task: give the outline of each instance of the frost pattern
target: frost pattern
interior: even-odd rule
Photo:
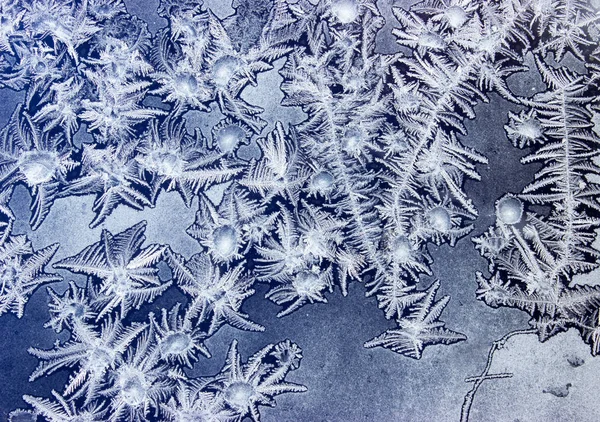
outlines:
[[[58,242],[38,250],[34,249],[31,243],[25,235],[15,235],[11,234],[15,217],[8,206],[8,200],[10,196],[6,190],[0,194],[0,315],[10,312],[14,313],[19,318],[23,317],[26,304],[31,294],[41,285],[62,280],[62,276],[45,272],[45,268],[59,248]]]
[[[81,273],[91,276],[92,285],[89,289],[95,289],[96,296],[93,304],[98,310],[97,320],[101,318],[116,308],[120,308],[120,317],[124,318],[132,308],[139,309],[143,303],[152,301],[169,287],[170,282],[162,282],[158,276],[158,269],[153,265],[162,257],[165,247],[161,245],[153,244],[142,249],[141,246],[145,239],[144,232],[146,223],[142,222],[122,232],[114,235],[103,229],[100,242],[90,245],[75,256],[63,259],[55,264],[55,268],[67,269],[76,273]]]
[[[3,241],[0,247],[0,315],[10,311],[16,314],[19,319],[23,316],[25,305],[33,291],[42,284],[58,281],[63,278],[55,274],[48,274],[44,272],[44,267],[52,258],[59,246],[57,243],[35,251],[25,236],[18,235],[9,237]]]
[[[425,294],[405,294],[403,306],[409,309],[408,315],[400,321],[398,329],[389,330],[364,344],[367,348],[381,346],[416,359],[420,359],[424,348],[429,345],[436,344],[451,344],[466,339],[464,335],[455,332],[444,327],[444,323],[438,319],[449,299],[448,295],[439,301],[434,300],[436,292],[439,287],[439,281],[429,287]],[[408,303],[413,303],[409,308]]]
[[[301,349],[290,341],[268,346],[242,364],[235,341],[220,374],[210,378],[189,379],[185,370],[211,354],[204,341],[226,324],[242,330],[264,331],[241,307],[259,282],[270,286],[266,297],[281,307],[283,317],[310,303],[325,302],[334,289],[346,296],[350,282],[361,281],[395,327],[364,343],[420,360],[426,346],[459,342],[467,337],[446,327],[440,319],[450,297],[435,298],[441,282],[422,288],[419,279],[431,273],[428,245],[454,244],[470,232],[478,211],[462,187],[467,179],[480,180],[476,166],[488,163],[486,157],[461,143],[465,119],[475,119],[475,107],[493,92],[523,108],[510,116],[505,132],[516,147],[534,149],[523,161],[543,164],[535,179],[521,194],[507,194],[496,202],[497,224],[474,241],[490,265],[491,278],[480,274],[478,296],[492,306],[511,306],[529,312],[542,340],[569,327],[578,327],[596,355],[600,349],[599,287],[574,285],[574,275],[593,271],[599,254],[592,244],[598,223],[597,136],[598,105],[596,100],[600,31],[597,14],[584,0],[424,0],[408,8],[392,8],[399,25],[391,31],[401,50],[393,54],[378,53],[376,39],[386,23],[374,0],[310,0],[239,1],[234,15],[221,20],[199,1],[162,0],[157,11],[168,25],[152,35],[145,22],[129,14],[122,0],[7,0],[0,5],[0,87],[26,93],[0,134],[0,263],[2,267],[1,314],[10,310],[22,316],[27,298],[38,285],[62,279],[44,271],[59,245],[34,250],[23,235],[12,234],[12,215],[7,205],[16,185],[25,185],[31,196],[31,229],[39,228],[57,199],[77,195],[94,195],[92,228],[101,225],[120,206],[141,210],[155,205],[162,191],[177,191],[186,207],[197,207],[196,220],[186,231],[199,245],[190,256],[167,245],[145,244],[145,221],[114,234],[104,228],[99,240],[54,267],[89,277],[86,286],[48,287],[50,318],[46,326],[71,337],[49,350],[29,349],[40,361],[32,380],[66,368],[71,374],[65,389],[49,398],[24,397],[32,409],[13,413],[52,420],[142,421],[151,416],[173,421],[260,419],[258,406],[273,405],[276,394],[304,391],[304,387],[284,381],[289,371],[299,368]],[[294,125],[275,120],[243,93],[280,62],[282,106],[303,110],[306,119]],[[508,89],[507,78],[524,70],[525,55],[531,53],[548,89],[530,98],[519,98]],[[170,289],[178,289],[188,301],[148,313],[148,305]],[[569,54],[587,64],[588,74],[582,75],[548,64],[549,54],[559,61]],[[552,208],[547,214],[533,205]]]
[[[600,306],[600,288],[596,286],[577,285],[573,276],[590,272],[598,267],[599,252],[591,245],[595,238],[594,230],[600,225],[599,182],[595,177],[600,173],[597,162],[599,140],[593,129],[592,122],[593,108],[584,106],[591,101],[596,88],[591,85],[597,75],[592,72],[589,76],[579,75],[562,67],[554,69],[537,56],[536,65],[549,89],[530,98],[520,100],[527,109],[518,115],[511,114],[505,131],[516,147],[532,146],[534,151],[522,159],[523,163],[542,162],[544,167],[535,174],[535,179],[517,196],[507,195],[497,201],[496,208],[497,223],[484,234],[474,239],[477,248],[490,262],[491,278],[478,274],[478,296],[492,307],[505,306],[518,308],[532,315],[530,323],[537,331],[542,341],[557,333],[572,327],[579,329],[585,341],[591,345],[592,354],[599,354],[600,348],[598,310]],[[535,205],[549,207],[549,213],[539,212]]]

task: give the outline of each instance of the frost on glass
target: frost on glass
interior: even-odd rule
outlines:
[[[455,244],[472,232],[479,213],[464,184],[480,181],[479,169],[489,164],[488,157],[463,143],[468,119],[476,119],[476,106],[498,96],[515,107],[504,117],[506,137],[515,147],[528,150],[521,164],[537,163],[539,170],[522,192],[505,192],[495,203],[496,224],[474,239],[474,246],[489,263],[489,274],[477,273],[478,290],[472,293],[489,305],[517,308],[530,314],[532,328],[542,341],[572,326],[597,355],[600,350],[600,289],[577,276],[594,273],[599,255],[594,231],[598,226],[599,52],[600,28],[597,11],[583,0],[425,0],[408,7],[394,1],[390,11],[374,0],[263,0],[234,2],[231,15],[223,17],[201,1],[160,0],[152,26],[127,11],[132,7],[121,0],[6,0],[0,6],[0,88],[15,94],[17,104],[0,133],[0,313],[27,314],[26,302],[38,286],[47,284],[48,327],[61,336],[51,348],[31,347],[28,352],[39,361],[30,381],[65,371],[69,380],[49,397],[23,396],[30,408],[13,412],[11,420],[84,421],[202,420],[223,421],[260,420],[260,406],[273,406],[275,395],[304,392],[305,387],[285,380],[303,359],[300,347],[288,339],[265,347],[243,363],[235,340],[219,373],[208,378],[189,375],[211,357],[210,340],[224,326],[257,333],[267,329],[242,307],[261,282],[282,318],[314,303],[326,303],[332,294],[348,295],[350,283],[360,282],[394,326],[364,343],[419,360],[429,347],[468,340],[452,320],[442,315],[451,298],[438,294],[445,281],[433,273],[430,248]],[[47,227],[57,201],[70,201],[92,197],[87,242],[64,255],[58,243],[41,245],[29,242],[38,229]],[[194,247],[184,251],[171,226],[173,242],[154,243],[146,222],[138,215],[155,207],[172,190],[195,216],[183,233]],[[540,74],[544,87],[530,97],[513,92],[510,82],[527,70]],[[466,379],[474,385],[462,408],[465,421],[479,384],[493,377],[487,373],[500,340],[493,345],[484,374]],[[27,191],[31,199],[29,221],[13,214],[12,193]],[[266,74],[279,77],[277,92],[260,91]],[[264,98],[283,98],[273,114],[257,104]],[[380,52],[384,35],[395,42],[394,54]],[[118,230],[106,229],[122,213],[130,216]]]
[[[597,77],[593,69],[589,76],[579,75],[564,68],[552,68],[537,57],[536,64],[547,86],[548,90],[521,101],[527,110],[522,116],[511,115],[505,130],[516,147],[532,146],[532,152],[522,159],[523,163],[541,162],[544,167],[536,173],[534,180],[517,195],[510,194],[498,200],[496,206],[496,225],[474,240],[477,248],[490,262],[491,278],[478,273],[478,296],[492,307],[505,306],[518,308],[532,315],[531,323],[542,341],[571,327],[578,328],[594,355],[600,352],[600,329],[598,317],[600,302],[600,290],[597,286],[578,283],[574,276],[591,272],[597,267],[599,252],[593,246],[600,208],[597,198],[599,190],[597,160],[599,140],[591,121],[594,112],[593,82]],[[550,212],[540,212],[536,205],[547,206]]]

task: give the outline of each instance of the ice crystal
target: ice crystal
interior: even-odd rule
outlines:
[[[165,113],[164,111],[154,108],[144,107],[142,101],[147,92],[148,83],[143,81],[129,82],[113,81],[104,69],[94,72],[88,72],[87,76],[98,92],[97,98],[82,100],[82,110],[80,117],[88,126],[88,131],[98,131],[101,141],[107,142],[113,139],[117,141],[131,137],[135,131],[134,127]]]
[[[192,299],[187,312],[191,318],[198,318],[201,323],[208,323],[207,332],[212,335],[223,323],[227,323],[237,328],[255,331],[263,331],[264,327],[248,319],[247,315],[240,310],[243,301],[255,292],[251,287],[253,282],[251,278],[242,276],[243,267],[239,265],[223,273],[218,266],[215,266],[207,256],[199,254],[193,256],[187,261],[179,255],[169,252],[168,261],[173,270],[175,282]]]
[[[284,381],[289,371],[299,368],[302,350],[290,340],[266,347],[243,364],[234,341],[223,369],[217,376],[190,379],[187,371],[211,356],[204,342],[226,324],[243,330],[264,331],[243,309],[244,301],[256,292],[254,283],[267,283],[267,297],[280,307],[283,317],[310,303],[324,303],[337,288],[346,296],[350,282],[362,281],[386,317],[398,325],[365,343],[365,347],[382,347],[419,360],[428,345],[455,343],[466,339],[439,319],[450,298],[435,299],[441,281],[421,288],[421,279],[432,274],[429,246],[453,245],[470,232],[479,212],[463,186],[467,180],[479,181],[478,166],[488,164],[487,157],[461,143],[466,119],[476,119],[476,106],[494,93],[519,106],[507,115],[506,135],[515,147],[532,149],[522,162],[541,165],[534,181],[520,193],[505,193],[495,204],[496,225],[475,239],[475,246],[489,262],[490,276],[478,275],[478,296],[491,306],[510,306],[528,312],[541,340],[570,327],[578,328],[596,355],[600,350],[599,287],[578,284],[574,277],[594,271],[600,257],[593,232],[598,226],[598,95],[600,26],[597,11],[583,0],[423,0],[407,8],[392,6],[395,21],[382,14],[375,0],[239,0],[232,15],[222,20],[200,1],[162,0],[157,12],[167,25],[152,34],[144,21],[129,14],[122,0],[7,0],[0,5],[0,87],[25,93],[6,126],[0,132],[0,314],[11,310],[21,318],[28,296],[41,284],[62,279],[44,271],[59,246],[55,244],[35,251],[24,235],[12,233],[14,217],[8,205],[17,184],[27,187],[31,196],[31,230],[39,229],[55,201],[78,195],[94,195],[92,228],[102,225],[100,240],[53,265],[88,277],[88,282],[48,287],[50,320],[45,325],[66,337],[49,350],[29,349],[40,362],[31,380],[62,370],[71,371],[64,393],[48,398],[24,397],[32,409],[14,412],[12,418],[38,417],[50,421],[140,421],[149,419],[222,421],[259,420],[258,406],[273,404],[276,394],[304,391],[304,387]],[[165,244],[144,244],[146,223],[140,222],[115,235],[106,229],[107,219],[121,204],[139,211],[153,207],[165,191],[177,191],[186,207],[197,207],[196,219],[186,232],[199,243],[191,252]],[[267,114],[251,91],[278,64],[282,113]],[[546,86],[532,97],[519,97],[509,87],[509,78],[526,69],[526,57],[531,57]],[[381,34],[393,36],[399,47],[395,54],[379,53],[377,40]],[[148,305],[168,290],[182,299],[151,312]],[[587,74],[564,69],[567,59],[585,62]]]
[[[365,343],[365,347],[384,347],[413,358],[419,359],[424,348],[429,345],[442,344],[450,344],[467,339],[464,335],[455,332],[446,328],[444,323],[439,320],[440,315],[450,298],[447,296],[435,302],[435,295],[439,286],[439,281],[430,286],[422,297],[418,298],[412,297],[410,301],[417,300],[408,309],[408,315],[399,320],[399,329],[392,329]]]
[[[169,399],[168,403],[162,405],[162,409],[168,422],[182,422],[192,420],[198,420],[210,422],[216,422],[231,421],[235,420],[237,416],[235,411],[226,407],[224,400],[213,392],[203,390],[204,386],[197,383],[186,383],[180,382],[177,387],[176,393]]]
[[[259,193],[265,202],[269,200],[276,195],[283,195],[286,199],[294,204],[298,201],[300,189],[304,184],[308,175],[308,170],[304,164],[299,152],[297,151],[298,145],[294,145],[293,137],[287,138],[282,123],[278,122],[274,131],[268,134],[266,138],[259,139],[257,142],[261,149],[262,157],[258,160],[253,161],[250,165],[247,173],[240,183],[251,191]]]
[[[239,168],[227,165],[223,155],[209,150],[206,141],[198,130],[193,138],[186,132],[184,119],[173,121],[170,115],[159,128],[157,122],[153,121],[150,126],[149,132],[138,147],[138,153],[135,159],[139,162],[141,167],[152,175],[151,188],[153,201],[157,196],[160,189],[165,185],[167,191],[175,189],[179,191],[186,204],[190,207],[193,196],[202,188],[207,189],[211,184],[222,183],[240,172]],[[221,148],[224,154],[230,152],[230,149],[225,151]]]
[[[25,395],[24,400],[33,407],[37,415],[40,415],[50,422],[75,422],[79,421],[94,422],[99,422],[104,421],[107,409],[103,409],[101,405],[94,404],[77,409],[73,402],[69,402],[57,392],[52,391],[55,401],[41,398]]]
[[[50,374],[62,368],[75,368],[65,388],[65,395],[76,397],[84,396],[86,405],[97,400],[98,394],[106,380],[108,372],[120,361],[130,345],[144,330],[147,326],[143,324],[135,324],[128,327],[124,327],[120,319],[113,320],[109,317],[101,324],[99,333],[92,324],[79,324],[74,327],[72,339],[63,344],[57,343],[52,350],[43,350],[30,347],[29,352],[41,361],[36,369],[30,376],[31,380]]]
[[[76,50],[80,45],[84,43],[99,29],[95,24],[92,18],[88,16],[85,9],[73,1],[61,2],[54,0],[36,0],[23,4],[25,13],[23,20],[23,28],[24,36],[31,39],[39,37],[50,37],[57,48],[61,45],[65,46],[67,51],[75,61],[78,61],[79,56]]]
[[[147,420],[151,408],[157,409],[154,415],[158,414],[159,404],[169,396],[174,387],[173,380],[169,378],[165,367],[157,363],[159,355],[155,351],[156,346],[150,332],[144,332],[137,340],[135,345],[129,349],[125,357],[115,369],[109,369],[108,386],[100,392],[101,396],[110,397],[110,411],[109,422],[117,422],[123,419],[138,422]]]
[[[498,200],[496,207],[497,224],[486,233],[474,239],[482,255],[490,260],[491,278],[477,274],[479,285],[478,296],[491,306],[509,306],[524,310],[532,316],[530,323],[536,328],[541,340],[570,327],[578,328],[587,342],[591,344],[593,355],[600,351],[597,311],[600,301],[600,289],[596,286],[577,286],[572,282],[575,275],[589,272],[596,268],[600,254],[592,245],[594,238],[593,230],[599,226],[598,181],[592,177],[600,173],[594,159],[598,154],[598,140],[591,128],[591,112],[582,105],[591,100],[590,77],[578,75],[563,68],[553,69],[536,57],[536,65],[548,87],[546,91],[520,101],[530,110],[519,115],[511,114],[506,130],[508,137],[520,148],[533,144],[535,151],[521,159],[523,163],[542,162],[544,166],[518,196],[508,195]],[[548,216],[537,214],[531,205],[546,205],[552,208]]]
[[[51,318],[44,326],[50,327],[58,333],[65,328],[73,330],[75,325],[88,323],[96,317],[96,312],[93,311],[92,304],[95,298],[95,291],[87,287],[79,287],[75,282],[71,281],[67,290],[61,295],[49,287],[47,291],[50,299],[48,306]]]
[[[118,205],[123,204],[135,209],[139,210],[146,206],[150,206],[152,202],[148,196],[149,184],[141,177],[139,163],[130,158],[132,153],[130,144],[112,146],[83,145],[81,153],[81,163],[79,175],[72,178],[62,191],[62,196],[75,195],[84,195],[93,194],[97,195],[93,205],[93,211],[97,214],[89,226],[94,227],[102,223]]]
[[[155,331],[156,341],[161,359],[171,362],[176,361],[191,368],[193,360],[197,360],[197,354],[198,352],[208,357],[212,357],[203,342],[204,338],[208,337],[208,334],[200,330],[200,326],[195,326],[188,310],[183,317],[179,313],[179,302],[169,311],[162,309],[160,323],[157,322],[152,315],[150,317]]]
[[[251,135],[251,129],[242,122],[238,122],[230,118],[228,118],[223,120],[213,127],[212,132],[213,141],[222,153],[227,154],[231,154],[241,146],[247,143]]]
[[[42,223],[57,195],[59,186],[66,183],[67,173],[78,164],[71,159],[71,148],[65,144],[61,134],[54,134],[50,131],[44,131],[36,124],[28,113],[19,104],[13,114],[9,123],[0,134],[0,181],[4,188],[12,189],[19,182],[23,182],[30,189],[32,196],[32,207],[31,225],[35,229]]]
[[[215,422],[235,421],[250,417],[254,421],[260,421],[259,406],[275,406],[274,397],[287,392],[303,392],[307,387],[284,381],[289,372],[298,368],[302,356],[300,347],[287,340],[277,344],[270,344],[250,357],[247,362],[242,363],[237,347],[237,340],[232,343],[224,366],[219,374],[201,381],[178,382],[176,393],[161,407],[168,421],[181,422],[192,419]]]
[[[158,276],[158,269],[153,265],[162,258],[166,246],[154,244],[141,248],[145,238],[144,234],[146,223],[142,222],[120,233],[113,235],[105,229],[102,233],[101,240],[89,246],[76,255],[62,260],[55,264],[55,268],[64,268],[73,272],[86,274],[95,278],[98,285],[98,296],[95,300],[94,305],[98,310],[98,318],[102,318],[118,306],[122,318],[133,308],[139,308],[142,303],[152,301],[169,287],[170,282],[162,282]]]
[[[250,357],[247,362],[243,364],[237,348],[237,343],[235,340],[230,347],[225,365],[219,374],[215,376],[214,383],[215,389],[226,405],[234,411],[240,417],[250,416],[253,421],[260,421],[258,406],[271,406],[275,405],[274,396],[290,392],[301,392],[306,391],[306,387],[285,381],[286,374],[297,367],[297,361],[293,359],[280,360],[276,357],[281,357],[281,349],[289,348],[288,353],[299,352],[293,343],[282,343],[274,350],[275,345],[267,346]]]
[[[227,263],[243,258],[242,253],[248,250],[254,242],[260,242],[270,227],[264,225],[260,227],[264,222],[264,217],[265,206],[250,198],[247,192],[233,184],[224,194],[217,209],[208,199],[200,198],[195,223],[187,229],[187,233],[202,245],[216,262]],[[257,232],[261,228],[263,232]]]
[[[24,307],[33,291],[42,284],[58,281],[63,278],[55,274],[48,274],[44,272],[44,268],[59,248],[57,243],[36,251],[24,235],[18,235],[5,238],[0,245],[0,315],[9,311],[15,313],[19,319],[24,315]]]
[[[166,95],[165,100],[173,103],[176,113],[191,108],[206,110],[210,101],[217,101],[221,110],[225,114],[243,122],[256,131],[260,131],[266,123],[257,115],[263,110],[242,100],[239,95],[245,86],[256,83],[256,75],[272,68],[271,63],[291,50],[285,44],[289,39],[275,25],[279,16],[271,13],[262,29],[257,41],[250,47],[236,49],[228,31],[233,29],[242,30],[234,22],[227,28],[210,10],[204,11],[197,7],[165,9],[170,25],[157,36],[153,57],[154,64],[158,72],[153,76],[160,87],[153,92],[160,95]]]

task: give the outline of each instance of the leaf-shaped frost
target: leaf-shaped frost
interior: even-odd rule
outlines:
[[[24,235],[8,237],[0,246],[0,315],[10,311],[16,314],[19,319],[23,316],[25,304],[36,288],[43,284],[63,280],[59,275],[45,273],[44,268],[52,258],[59,247],[58,243],[51,245],[39,250],[35,251]]]
[[[250,320],[248,316],[241,311],[242,302],[255,292],[252,288],[253,280],[249,277],[242,275],[243,269],[241,264],[223,273],[206,255],[197,254],[186,260],[181,256],[171,251],[167,251],[167,262],[173,272],[173,277],[178,287],[191,297],[191,302],[187,311],[187,317],[197,319],[200,324],[207,323],[207,333],[212,336],[225,322],[241,330],[263,331],[264,327]]]
[[[578,327],[586,341],[591,343],[593,354],[598,352],[598,338],[595,334],[598,326],[597,314],[599,291],[597,287],[576,286],[574,277],[578,274],[585,274],[597,268],[600,253],[593,245],[595,228],[600,227],[597,176],[600,172],[596,163],[599,141],[590,122],[592,114],[585,104],[591,101],[595,91],[592,87],[593,76],[579,75],[564,68],[552,68],[536,56],[536,65],[548,88],[529,99],[520,100],[530,109],[518,115],[510,115],[511,122],[506,127],[507,135],[517,147],[534,146],[533,152],[522,159],[522,163],[541,162],[543,167],[536,173],[534,182],[526,186],[518,197],[507,195],[497,201],[496,207],[497,225],[474,240],[482,255],[490,260],[490,279],[478,274],[478,296],[491,306],[509,306],[524,310],[532,316],[531,323],[537,330],[541,340],[571,327]],[[548,216],[539,216],[532,212],[524,212],[528,204],[542,204],[552,208]]]
[[[55,264],[55,268],[63,268],[77,273],[81,273],[93,276],[99,285],[97,297],[93,305],[98,311],[98,318],[102,318],[118,307],[122,318],[133,308],[138,309],[143,303],[152,301],[170,286],[172,282],[162,282],[158,276],[158,271],[155,264],[163,258],[164,246],[156,244],[152,244],[142,249],[145,237],[146,222],[141,222],[120,233],[113,235],[107,230],[103,230],[100,241],[89,246],[73,257],[66,258]]]
[[[435,281],[427,290],[424,296],[409,308],[406,315],[398,320],[399,329],[391,329],[365,343],[365,347],[369,348],[376,347],[383,347],[415,359],[420,359],[424,348],[430,345],[441,344],[452,344],[467,339],[464,335],[453,331],[445,327],[445,323],[439,320],[440,315],[447,304],[450,298],[447,296],[435,302],[435,295],[439,287],[439,282]]]
[[[241,418],[248,416],[255,422],[261,421],[258,406],[275,406],[274,397],[281,394],[303,392],[307,390],[304,386],[284,381],[290,370],[296,369],[302,356],[300,348],[291,342],[283,342],[276,345],[270,344],[250,357],[246,363],[242,363],[238,350],[237,341],[234,340],[230,347],[225,365],[219,374],[215,376],[214,383],[219,396],[223,399],[226,406],[235,412]],[[280,358],[286,356],[284,360]]]

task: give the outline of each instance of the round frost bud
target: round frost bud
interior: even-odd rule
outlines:
[[[505,224],[511,225],[519,223],[521,221],[523,214],[523,204],[521,200],[513,196],[506,196],[498,200],[496,204],[496,215],[499,220]]]
[[[515,128],[512,132],[509,137],[513,140],[518,140],[522,141],[520,145],[527,145],[531,143],[539,141],[543,136],[543,132],[541,124],[537,119],[533,118],[528,118],[517,124]]]
[[[161,175],[169,177],[175,177],[181,175],[184,169],[185,163],[176,153],[168,151],[153,151],[148,157],[148,165],[149,169],[156,172]]]
[[[412,257],[413,251],[413,247],[409,239],[405,236],[398,236],[392,240],[390,247],[395,259],[399,263],[406,263],[410,261]]]
[[[454,5],[447,8],[444,13],[446,19],[449,25],[453,28],[458,28],[464,25],[464,24],[468,19],[467,13],[465,11],[462,7]]]
[[[58,165],[58,158],[56,153],[43,151],[28,151],[22,154],[19,164],[19,168],[29,185],[38,185],[50,181],[54,175]]]
[[[338,0],[332,4],[331,9],[333,15],[343,24],[347,24],[352,22],[358,17],[359,13],[358,7],[355,0]]]
[[[246,133],[240,126],[233,124],[229,125],[221,128],[215,132],[215,140],[221,152],[228,153],[234,151],[237,146],[241,143],[245,141],[246,137]]]
[[[218,254],[224,257],[228,257],[234,253],[237,247],[238,238],[236,229],[230,225],[226,225],[215,229],[213,233],[213,237],[214,247]]]
[[[328,191],[332,186],[334,182],[334,177],[330,172],[326,171],[321,171],[315,175],[312,179],[312,187],[316,190],[322,193]]]
[[[299,295],[310,295],[318,292],[322,289],[322,284],[320,279],[318,275],[310,271],[302,271],[296,275],[293,284],[296,290]]]
[[[88,358],[86,366],[91,373],[95,375],[103,375],[106,369],[111,365],[115,358],[115,353],[105,347],[100,346],[95,348],[88,352]]]
[[[121,391],[122,397],[124,402],[134,407],[142,404],[146,396],[147,391],[144,385],[143,375],[135,373],[133,374],[127,374],[121,381]]]
[[[441,207],[435,207],[430,210],[427,214],[427,218],[429,223],[431,227],[440,232],[447,232],[451,227],[452,222],[451,217],[449,213],[445,208]]]
[[[179,332],[173,332],[164,338],[160,344],[160,348],[163,356],[180,355],[188,351],[192,344],[192,340],[188,334]]]
[[[220,87],[225,87],[238,70],[241,65],[241,61],[237,58],[229,55],[226,55],[216,60],[213,65],[212,72],[213,79],[216,85]]]
[[[234,382],[227,386],[225,390],[223,395],[225,402],[235,409],[247,409],[251,405],[253,396],[255,395],[255,391],[253,386],[246,382],[240,381],[238,382]]]
[[[11,412],[8,417],[8,422],[35,422],[38,420],[38,416],[33,411],[18,409]]]
[[[175,89],[179,92],[186,95],[192,95],[196,91],[198,87],[198,83],[195,77],[188,73],[183,73],[175,76]]]
[[[433,32],[425,32],[420,34],[418,38],[418,44],[422,47],[438,50],[445,49],[446,47],[446,43],[443,38],[439,35]]]
[[[350,127],[344,132],[342,144],[346,152],[351,155],[358,154],[361,148],[361,144],[364,136],[361,130],[357,127]]]

